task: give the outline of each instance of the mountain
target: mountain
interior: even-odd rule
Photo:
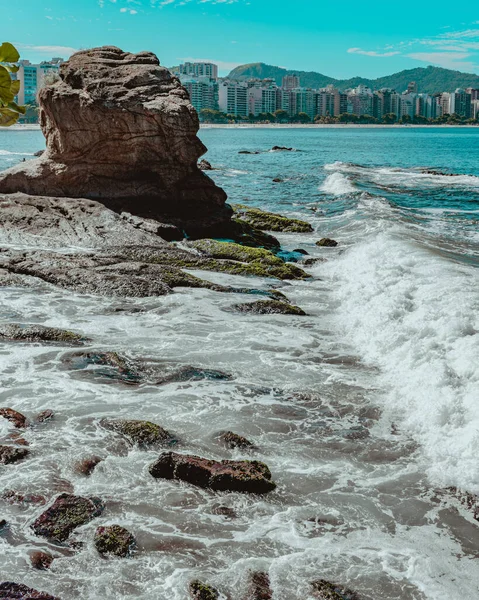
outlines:
[[[402,71],[395,74],[375,79],[369,79],[358,77],[345,80],[338,80],[316,72],[295,71],[261,63],[253,63],[239,66],[231,71],[227,78],[240,80],[251,78],[273,78],[279,86],[284,75],[299,75],[302,86],[315,89],[322,88],[331,83],[341,90],[355,87],[361,84],[367,85],[373,89],[390,88],[402,93],[406,88],[409,82],[413,81],[417,83],[419,92],[432,94],[440,92],[451,92],[458,88],[472,87],[479,88],[479,76],[433,66],[416,68]]]

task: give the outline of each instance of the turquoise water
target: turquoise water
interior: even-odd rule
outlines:
[[[188,581],[197,576],[212,583],[233,600],[244,597],[248,568],[269,571],[276,600],[312,600],[309,582],[322,577],[355,589],[362,600],[460,600],[479,596],[479,528],[472,515],[446,488],[453,486],[479,494],[479,231],[479,129],[411,128],[392,129],[202,129],[199,135],[209,149],[206,157],[216,169],[209,174],[227,191],[230,200],[305,218],[313,224],[314,234],[280,234],[284,250],[303,248],[319,261],[308,269],[311,280],[273,283],[309,314],[305,317],[238,315],[231,311],[231,296],[206,290],[184,290],[163,298],[125,300],[130,310],[115,311],[118,301],[77,295],[57,288],[2,288],[0,319],[71,328],[93,338],[96,346],[133,356],[218,368],[234,375],[232,382],[196,382],[135,390],[74,379],[57,367],[64,349],[4,344],[0,352],[1,403],[31,415],[46,407],[56,410],[57,418],[48,429],[25,432],[32,445],[32,458],[16,469],[0,471],[0,487],[51,496],[66,489],[107,499],[107,513],[77,533],[85,548],[72,556],[61,548],[50,572],[32,572],[26,554],[41,543],[27,529],[37,508],[0,506],[13,531],[8,539],[0,538],[4,575],[68,599],[185,599]],[[121,455],[95,424],[101,416],[132,415],[157,422],[185,441],[185,451],[220,458],[240,458],[219,448],[213,437],[225,427],[251,438],[259,447],[257,458],[269,463],[279,491],[260,499],[231,494],[217,495],[168,482],[161,486],[147,478],[146,467],[156,454],[133,451]],[[139,538],[139,553],[130,561],[99,561],[90,540],[97,524],[115,522],[128,526]],[[0,131],[0,168],[11,166],[45,146],[39,131]],[[71,464],[85,453],[107,456],[89,479],[74,475]],[[201,273],[222,283],[251,286],[250,278]],[[235,510],[238,518],[226,519],[212,513],[218,503]],[[314,242],[325,235],[339,241],[337,248],[318,248]],[[295,152],[269,152],[273,145],[293,147]],[[257,287],[273,282],[254,280]],[[242,149],[261,153],[238,154]]]

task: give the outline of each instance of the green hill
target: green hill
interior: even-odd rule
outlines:
[[[416,68],[402,71],[392,75],[374,79],[356,77],[346,80],[338,80],[316,72],[295,71],[261,63],[252,63],[237,67],[231,71],[228,77],[232,79],[265,78],[273,78],[279,86],[284,75],[299,75],[302,86],[315,89],[324,87],[330,83],[342,90],[354,87],[360,84],[364,84],[374,89],[380,89],[385,87],[394,89],[399,92],[403,92],[410,81],[416,81],[419,92],[426,93],[451,92],[460,87],[463,88],[468,87],[479,88],[479,76],[433,66]]]

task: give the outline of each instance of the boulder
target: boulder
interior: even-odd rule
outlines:
[[[45,410],[40,412],[36,417],[36,419],[35,419],[37,423],[45,423],[51,420],[55,417],[55,414],[53,410],[49,409],[45,409]]]
[[[110,419],[102,419],[99,424],[105,429],[119,433],[124,437],[132,444],[139,446],[141,448],[146,448],[170,445],[176,442],[174,436],[160,426],[151,422],[142,420]]]
[[[149,468],[150,473],[154,478],[173,479],[178,479],[198,486],[202,488],[218,491],[229,491],[262,494],[267,493],[275,489],[276,485],[271,479],[271,472],[265,464],[258,461],[230,461],[226,460],[220,461],[210,460],[192,455],[184,455],[172,452],[162,454]]]
[[[59,598],[45,592],[41,592],[34,589],[30,588],[25,585],[12,582],[2,582],[0,585],[0,600],[60,600]]]
[[[30,453],[28,449],[24,448],[19,448],[12,446],[0,445],[0,464],[11,464],[17,462],[26,458]]]
[[[90,456],[92,457],[85,458],[75,464],[74,469],[76,473],[87,476],[90,476],[93,472],[95,468],[102,460],[99,456]]]
[[[111,525],[109,526],[102,526],[97,528],[94,538],[94,543],[97,550],[101,555],[113,555],[124,558],[130,555],[136,545],[136,541],[133,535],[126,529],[118,525]]]
[[[302,309],[294,305],[280,301],[270,299],[272,300],[261,300],[249,303],[237,304],[233,306],[234,310],[244,313],[259,314],[279,314],[288,315],[305,316],[306,314]]]
[[[339,244],[338,243],[337,241],[329,238],[321,238],[320,240],[316,242],[316,246],[323,247],[335,247]]]
[[[10,408],[0,408],[0,416],[9,421],[17,428],[25,428],[27,424],[27,420],[25,416],[18,412]]]
[[[244,437],[235,433],[230,431],[227,431],[220,434],[218,440],[223,444],[230,449],[241,449],[246,450],[255,448],[254,444]]]
[[[234,216],[239,219],[247,223],[257,229],[262,230],[277,232],[308,233],[313,231],[313,227],[308,222],[265,211],[255,207],[251,207],[240,204],[234,204],[232,207],[234,211]]]
[[[213,587],[198,580],[196,580],[191,582],[189,587],[190,595],[193,600],[218,600],[219,596],[219,592]]]
[[[210,162],[205,159],[203,159],[198,163],[198,167],[202,170],[204,171],[209,170],[214,170]]]
[[[199,120],[186,91],[168,69],[160,66],[158,58],[151,52],[132,54],[115,47],[107,46],[76,52],[60,68],[58,81],[44,87],[39,91],[40,124],[46,139],[47,150],[42,156],[18,165],[0,174],[0,193],[22,192],[35,196],[53,196],[96,200],[120,212],[124,211],[178,225],[188,231],[195,231],[230,218],[230,212],[225,206],[226,194],[198,168],[197,161],[207,150],[197,136]]]
[[[76,496],[71,494],[63,493],[58,496],[52,505],[35,520],[31,527],[36,535],[44,537],[55,542],[62,542],[66,540],[74,529],[89,522],[94,518],[100,516],[103,511],[104,506],[101,500],[97,498],[87,498]]]
[[[38,325],[5,324],[0,326],[0,340],[31,342],[50,342],[61,343],[71,345],[82,345],[86,341],[91,341],[79,334],[66,330]]]
[[[0,532],[5,529],[7,528],[7,521],[4,519],[0,519]]]
[[[48,570],[53,562],[54,558],[51,554],[41,551],[35,551],[30,554],[30,561],[33,567],[34,568],[40,570]]]
[[[272,591],[270,586],[270,582],[269,575],[265,572],[258,571],[250,573],[250,583],[247,595],[246,594],[245,600],[271,600],[273,597]]]

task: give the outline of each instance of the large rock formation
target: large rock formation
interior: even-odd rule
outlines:
[[[131,54],[114,47],[103,47],[77,52],[60,67],[60,79],[42,89],[39,94],[41,128],[46,138],[47,150],[38,158],[18,165],[0,174],[0,194],[20,192],[35,196],[49,196],[97,200],[118,212],[123,211],[177,225],[193,234],[206,227],[230,220],[231,209],[225,204],[226,194],[197,167],[197,160],[207,150],[197,136],[199,120],[186,91],[167,69],[160,66],[158,58],[151,52]]]

